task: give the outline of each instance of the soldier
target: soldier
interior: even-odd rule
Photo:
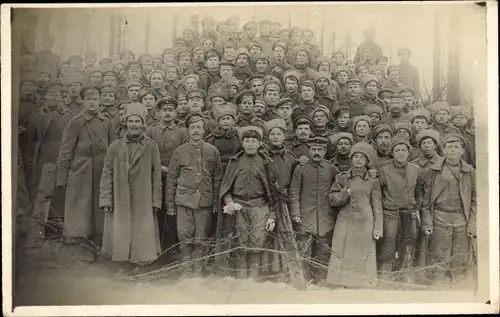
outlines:
[[[400,138],[404,139],[410,142],[410,141],[413,137],[412,129],[411,125],[409,121],[399,121],[394,123],[392,127],[393,129],[394,136]],[[421,154],[417,149],[412,146],[409,153],[408,161],[410,162],[418,158]]]
[[[295,70],[300,74],[301,78],[298,79],[302,82],[306,80],[315,80],[315,75],[314,77],[315,71],[309,67],[312,63],[311,53],[307,47],[299,46],[294,49],[295,53],[295,62],[293,65]]]
[[[117,93],[113,86],[106,85],[101,85],[101,110],[102,114],[108,118],[112,122],[115,129],[119,127],[120,122],[120,118],[118,108],[115,106],[116,102]]]
[[[384,101],[377,97],[378,93],[379,82],[377,78],[373,76],[367,75],[364,78],[364,92],[361,97],[361,99],[364,103],[369,104],[374,104],[380,107],[382,111],[385,111],[385,106]]]
[[[154,70],[150,73],[149,77],[149,81],[151,85],[151,87],[154,91],[157,98],[160,98],[165,97],[170,94],[166,91],[164,87],[165,85],[165,73],[161,70]]]
[[[319,72],[325,72],[330,74],[330,80],[331,74],[331,70],[330,63],[329,59],[323,56],[319,56],[316,61],[316,71]]]
[[[98,86],[102,85],[102,70],[99,68],[95,68],[93,69],[92,69],[87,72],[88,76],[88,81],[87,79],[88,84]]]
[[[45,86],[49,83],[52,77],[50,70],[47,66],[43,65],[38,67],[35,73],[37,74],[37,84],[39,95],[43,95],[44,89],[45,91]]]
[[[125,80],[126,74],[126,66],[124,62],[125,61],[116,61],[114,64],[113,69],[116,73],[118,75],[117,82],[117,86],[122,86],[126,84],[126,78]]]
[[[247,126],[239,129],[239,134],[244,150],[230,159],[222,184],[219,197],[224,204],[223,212],[218,213],[220,219],[226,214],[235,216],[236,229],[239,245],[244,248],[263,248],[267,233],[274,229],[276,216],[274,211],[276,188],[274,184],[276,178],[272,173],[269,165],[271,161],[269,157],[259,149],[262,145],[263,132],[261,128],[253,126]],[[244,249],[237,252],[237,261],[238,277],[245,278],[249,276],[254,279],[259,278],[259,269],[262,251]]]
[[[286,97],[291,99],[292,101],[292,105],[294,106],[300,102],[301,98],[301,94],[299,91],[299,86],[300,74],[294,71],[288,71],[284,73],[283,77],[283,81],[285,89],[284,93],[283,93],[282,97]]]
[[[112,59],[110,58],[104,58],[100,60],[99,65],[103,72],[106,71],[111,70],[112,66]]]
[[[254,58],[254,73],[257,74],[264,76],[268,75],[270,73],[271,69],[270,61],[268,56],[263,54]]]
[[[220,54],[216,51],[212,50],[212,51],[207,52],[205,56],[206,61],[207,73],[209,79],[208,81],[210,84],[218,82],[221,78],[219,65],[221,60],[221,58]]]
[[[174,96],[179,93],[185,93],[186,89],[182,83],[179,78],[180,76],[180,69],[178,65],[173,63],[167,63],[169,64],[165,64],[165,73],[166,79],[164,88],[169,94]]]
[[[301,102],[293,108],[292,117],[294,120],[298,117],[303,115],[308,116],[313,110],[319,106],[319,103],[316,101],[315,96],[316,87],[315,82],[308,80],[302,82],[300,92],[301,90]]]
[[[57,186],[66,191],[64,222],[64,237],[88,244],[90,238],[95,245],[101,246],[104,221],[104,216],[99,209],[99,187],[105,154],[108,147],[116,138],[115,130],[111,121],[99,112],[100,96],[100,88],[95,86],[82,87],[81,93],[84,109],[67,123],[64,129],[57,159]],[[88,260],[94,261],[94,253],[89,255]]]
[[[222,55],[223,61],[227,62],[232,63],[234,64],[235,60],[235,55],[237,48],[237,46],[231,42],[229,42],[224,45],[222,49]]]
[[[121,52],[119,56],[120,60],[123,60],[127,66],[130,62],[131,62],[135,60],[135,53],[131,50],[123,50],[125,51]]]
[[[177,112],[176,122],[178,126],[185,126],[185,120],[189,114],[190,112],[190,108],[186,98],[186,94],[184,93],[178,93],[178,94],[174,96],[178,103]]]
[[[252,90],[256,97],[263,97],[264,81],[264,76],[263,76],[259,74],[255,74],[248,78],[247,81],[247,87],[251,90]]]
[[[377,67],[373,67],[370,73],[372,75],[377,79],[378,85],[379,88],[384,87],[388,85],[386,77],[386,69],[379,66],[375,66]]]
[[[281,94],[282,89],[281,84],[278,80],[272,80],[267,82],[264,86],[263,98],[267,107],[268,107],[261,117],[262,120],[267,121],[280,117],[275,113],[275,106],[278,101]]]
[[[329,161],[336,166],[338,170],[342,172],[347,171],[350,167],[350,160],[349,155],[351,148],[354,144],[354,136],[350,133],[344,132],[340,132],[332,135],[331,140],[333,147],[334,145],[335,151],[333,156]]]
[[[403,108],[404,112],[407,113],[411,111],[416,109],[416,101],[415,99],[413,90],[412,90],[408,88],[404,88],[400,90],[399,96],[403,98],[405,102],[405,104]]]
[[[336,82],[330,79],[330,73],[324,72],[319,72],[316,74],[316,78],[315,82],[317,87],[317,91],[315,95],[315,99],[317,100],[319,104],[326,106],[330,111],[332,113],[336,111],[339,106],[336,94],[338,89]]]
[[[250,65],[251,57],[247,51],[246,49],[240,49],[236,54],[235,58],[236,64],[235,62],[234,75],[238,80],[240,80],[244,82],[249,78],[252,76],[252,72],[250,68]]]
[[[370,117],[365,115],[361,115],[361,116],[354,117],[351,121],[351,128],[354,139],[354,143],[364,142],[368,143],[370,142],[369,137],[369,135],[371,131],[371,119]]]
[[[386,71],[388,65],[389,59],[387,56],[379,56],[377,64],[377,68],[378,67],[384,70],[384,78],[387,79],[385,71]]]
[[[282,27],[281,23],[277,22],[271,22],[271,39],[270,37],[271,42],[276,43],[279,39],[280,36],[279,35],[282,28]]]
[[[395,97],[391,98],[391,103],[389,109],[389,114],[388,114],[381,119],[380,123],[391,125],[399,121],[408,121],[409,117],[408,114],[407,114],[403,112],[404,103],[404,99],[398,97]]]
[[[290,197],[291,207],[290,211],[292,220],[295,224],[299,246],[302,256],[305,260],[304,267],[304,272],[307,281],[311,278],[316,282],[323,280],[326,276],[326,270],[322,269],[316,265],[308,262],[311,259],[318,262],[324,264],[328,262],[330,254],[328,250],[332,236],[334,223],[333,218],[330,214],[330,208],[328,198],[328,194],[338,172],[338,169],[331,163],[324,159],[328,142],[327,138],[318,137],[309,139],[310,152],[309,155],[310,159],[307,164],[298,166],[293,173],[290,189]]]
[[[118,74],[113,70],[104,70],[102,74],[102,81],[103,85],[106,85],[111,86],[114,88],[116,88],[118,83]]]
[[[139,93],[139,101],[145,106],[147,110],[146,119],[146,124],[149,126],[161,122],[161,116],[158,111],[156,107],[157,101],[157,97],[153,90],[149,88],[143,88]]]
[[[162,53],[163,64],[165,65],[166,64],[175,62],[176,51],[175,50],[171,48],[166,48]]]
[[[293,69],[292,65],[288,64],[285,57],[286,57],[287,46],[285,42],[277,42],[273,44],[273,56],[271,64],[271,70],[270,74],[278,78],[283,81],[283,77],[284,73],[288,71]]]
[[[193,273],[197,274],[201,273],[202,261],[205,251],[204,243],[209,233],[211,214],[218,206],[218,195],[222,178],[222,169],[221,158],[217,148],[203,140],[205,120],[200,114],[191,113],[186,120],[186,127],[189,133],[190,141],[176,149],[172,155],[168,169],[166,195],[167,215],[177,215],[177,227],[182,259],[186,274]]]
[[[428,169],[425,174],[424,199],[422,209],[422,231],[430,237],[428,259],[430,265],[439,264],[432,272],[433,281],[437,284],[444,283],[448,272],[451,276],[451,282],[454,284],[463,280],[469,270],[469,257],[476,247],[476,186],[475,169],[462,160],[465,146],[465,142],[462,136],[458,134],[447,134],[443,141],[444,160],[439,160]]]
[[[391,140],[393,136],[393,132],[391,126],[384,124],[379,123],[379,124],[372,128],[372,132],[371,133],[375,148],[375,157],[373,161],[375,168],[379,169],[387,164],[391,163],[392,158],[391,155]]]
[[[157,144],[152,140],[144,135],[144,129],[146,125],[143,107],[139,103],[138,107],[129,104],[125,117],[127,129],[126,136],[115,141],[111,144],[104,159],[102,177],[100,181],[100,189],[99,206],[106,216],[103,239],[102,252],[114,261],[124,261],[141,264],[148,264],[157,258],[161,251],[156,218],[160,212],[161,206],[161,169],[160,156]]]
[[[388,82],[386,86],[384,88],[390,89],[396,93],[398,95],[403,88],[403,84],[400,81],[400,75],[399,66],[395,65],[392,65],[387,68],[387,72]]]
[[[40,101],[38,97],[36,84],[36,80],[34,74],[25,73],[20,82],[20,94],[18,120],[18,125],[20,132],[20,145],[23,152],[26,146],[23,139],[23,135],[27,127],[28,121],[32,114],[40,108]]]
[[[205,136],[212,132],[215,128],[216,124],[213,119],[209,116],[203,113],[205,106],[204,101],[206,96],[204,91],[200,89],[188,91],[186,97],[188,103],[189,109],[189,113],[192,114],[196,113],[203,117],[205,121],[204,127],[205,129]]]
[[[204,71],[205,63],[205,52],[204,48],[200,46],[195,46],[192,51],[193,61],[193,72],[196,74],[200,75],[200,73]]]
[[[360,64],[356,66],[355,71],[355,75],[359,78],[365,83],[367,83],[367,82],[364,77],[369,75],[369,67],[364,64]]]
[[[397,272],[410,268],[413,262],[414,248],[416,243],[419,217],[422,202],[424,181],[421,168],[414,164],[408,162],[408,157],[412,147],[407,140],[399,138],[392,138],[390,152],[393,157],[393,161],[378,169],[380,185],[382,192],[382,203],[384,211],[383,237],[380,241],[378,255],[379,269],[381,281],[389,279],[391,272]],[[408,281],[410,276],[400,275],[397,280]]]
[[[444,101],[436,101],[427,108],[431,113],[433,122],[430,128],[434,129],[440,133],[440,141],[442,141],[447,134],[461,134],[459,129],[455,127],[450,123],[451,111],[448,102]]]
[[[365,41],[358,46],[354,59],[355,64],[366,62],[362,59],[362,53],[366,50],[372,52],[375,61],[378,61],[378,58],[383,55],[383,52],[381,47],[376,43],[373,40],[375,36],[375,32],[374,29],[370,28],[371,29],[367,29],[363,30],[363,34],[365,39]]]
[[[268,110],[266,101],[261,97],[257,97],[255,101],[254,107],[255,111],[255,115],[260,119],[262,119],[264,115]]]
[[[254,41],[247,45],[247,47],[249,52],[252,58],[252,60],[255,64],[255,59],[260,56],[263,55],[262,46],[258,41]]]
[[[364,114],[370,117],[371,119],[371,127],[373,127],[377,125],[380,121],[383,115],[383,110],[380,106],[373,104],[367,104],[367,106],[365,106],[365,109]]]
[[[184,49],[186,50],[182,50],[178,51],[176,57],[176,61],[179,67],[179,79],[183,79],[186,75],[191,74],[193,73],[192,64],[192,54],[190,50]]]
[[[299,160],[301,164],[307,163],[309,154],[309,144],[307,143],[312,134],[313,126],[313,122],[311,118],[307,116],[300,116],[293,121],[294,125],[294,129],[295,135],[293,139],[287,143],[287,147]]]
[[[345,132],[351,133],[350,129],[351,125],[350,126],[351,118],[351,109],[347,106],[341,106],[343,107],[339,107],[335,113],[333,113],[333,119],[335,127],[334,128],[332,132],[334,133]]]
[[[475,141],[475,132],[471,129],[468,126],[469,117],[471,116],[470,109],[468,109],[464,106],[457,106],[451,108],[451,120],[453,124],[456,128],[460,130],[461,134],[464,139],[465,143],[465,151],[463,159],[467,164],[471,165],[475,168],[476,164]]]
[[[294,140],[295,134],[293,125],[293,121],[291,117],[292,109],[292,103],[291,99],[287,98],[281,98],[274,106],[275,112],[278,116],[280,118],[284,120],[286,129],[285,132],[285,144]]]
[[[218,82],[214,82],[210,87],[208,91],[209,94],[216,90],[220,90],[222,89],[225,93],[229,95],[229,83],[234,76],[234,66],[235,65],[230,62],[224,61],[219,64],[221,78]],[[237,84],[242,85],[242,82]]]
[[[251,125],[256,126],[263,129],[264,121],[258,118],[255,114],[255,101],[256,97],[253,91],[249,90],[245,90],[240,93],[236,99],[236,103],[239,108],[239,114],[236,120],[236,124],[239,128]]]
[[[352,74],[350,70],[345,67],[338,67],[334,72],[334,78],[337,83],[337,98],[339,102],[343,101],[346,97],[347,93],[347,81],[352,77],[351,73]]]
[[[412,126],[412,134],[411,132],[412,137],[410,140],[411,145],[415,147],[419,148],[418,142],[416,140],[416,135],[423,130],[428,129],[429,125],[430,117],[430,113],[427,109],[422,108],[416,109],[410,112],[409,115],[410,122]]]
[[[418,165],[424,171],[432,165],[438,162],[442,157],[437,153],[441,153],[441,147],[439,139],[439,134],[436,130],[426,129],[419,132],[416,137],[417,144],[422,154],[411,162]]]
[[[188,90],[195,90],[201,88],[200,86],[199,88],[199,76],[195,74],[187,74],[189,75],[185,75],[183,80],[183,84],[187,91]]]
[[[153,70],[163,70],[163,59],[162,55],[157,53],[158,54],[153,54]]]
[[[332,130],[328,126],[329,121],[330,123],[331,118],[331,114],[328,108],[322,105],[320,105],[316,108],[309,114],[313,122],[313,132],[311,137],[322,137],[328,140],[328,142],[325,155],[325,159],[330,159],[334,152],[334,148],[331,142]]]
[[[401,61],[399,65],[400,77],[401,83],[413,91],[415,96],[420,96],[420,82],[418,70],[413,66],[409,63],[412,53],[411,49],[407,48],[403,48],[398,50],[398,55]]]
[[[382,100],[383,101],[385,106],[384,109],[384,114],[386,114],[391,103],[392,96],[393,98],[395,94],[395,92],[390,89],[381,89],[378,93],[378,98]]]
[[[127,83],[126,90],[127,88],[126,93],[128,101],[133,102],[140,102],[139,96],[139,92],[140,92],[143,86],[141,82],[137,81],[131,81]]]
[[[361,99],[362,87],[361,89],[363,83],[360,79],[356,78],[351,78],[346,83],[346,99],[340,101],[339,106],[349,107],[351,110],[351,115],[354,117],[359,116],[364,114],[364,109],[366,105]]]
[[[271,40],[271,22],[267,20],[263,20],[259,22],[259,36],[258,41],[262,46],[262,50],[264,54],[268,56],[272,55],[272,44],[273,44]]]
[[[201,39],[201,43],[206,53],[207,52],[215,49],[215,39],[211,37],[205,37]]]

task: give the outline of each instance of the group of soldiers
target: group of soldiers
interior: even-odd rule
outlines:
[[[365,40],[357,49],[353,61],[340,51],[327,58],[313,42],[314,32],[309,29],[286,29],[272,21],[247,22],[240,31],[237,16],[217,23],[207,16],[201,33],[189,28],[160,54],[136,54],[127,49],[114,58],[97,59],[94,52],[72,57],[52,68],[30,56],[22,57],[19,108],[19,187],[27,189],[29,199],[37,210],[50,204],[44,216],[45,221],[57,218],[62,220],[63,235],[70,241],[92,244],[114,261],[148,264],[166,250],[173,256],[176,243],[185,273],[198,274],[214,267],[241,277],[260,278],[287,270],[282,248],[295,245],[303,262],[301,266],[306,280],[346,287],[372,287],[377,280],[399,280],[419,282],[411,272],[413,268],[429,267],[420,277],[421,282],[456,283],[470,273],[475,260],[476,214],[475,143],[471,110],[439,100],[424,106],[420,96],[418,71],[410,63],[411,49],[399,50],[400,65],[389,65],[381,47],[374,42],[374,30],[364,30]],[[95,252],[85,253],[94,262]],[[282,232],[293,230],[290,239]]]

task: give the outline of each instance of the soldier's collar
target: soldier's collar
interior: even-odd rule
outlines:
[[[230,138],[237,134],[236,128],[235,130],[234,127],[233,127],[227,130],[222,129],[220,126],[218,126],[214,129],[213,134],[214,136],[219,137],[223,137]]]
[[[142,133],[139,135],[131,135],[128,133],[127,132],[124,136],[125,141],[128,143],[137,143],[144,144],[145,140],[145,136],[144,133]]]
[[[51,112],[52,111],[56,111],[60,113],[60,114],[64,114],[65,110],[62,105],[58,105],[56,106],[52,106],[54,107],[48,106],[44,106],[43,109],[45,113]]]
[[[72,103],[73,102],[78,103],[76,104],[81,104],[83,103],[83,99],[79,96],[75,97],[77,98],[71,98],[69,95],[64,101],[66,105],[68,105]]]
[[[37,100],[37,96],[34,94],[32,94],[30,95],[21,96],[20,98],[20,101],[29,101],[36,102]]]
[[[98,111],[94,113],[90,112],[86,109],[85,109],[81,112],[81,116],[86,120],[89,121],[95,118],[101,118],[102,114]]]
[[[359,172],[355,172],[351,167],[348,171],[348,176],[349,178],[353,178],[357,176],[364,180],[366,180],[370,177],[369,176],[368,172],[365,167],[363,170]]]
[[[323,167],[324,163],[325,160],[323,158],[321,161],[317,162],[311,159],[310,158],[309,163],[312,165],[316,167],[317,166]]]
[[[175,120],[171,120],[173,121],[169,124],[167,124],[162,120],[160,123],[160,125],[163,131],[164,130],[168,128],[169,130],[173,130],[179,127],[175,124]]]

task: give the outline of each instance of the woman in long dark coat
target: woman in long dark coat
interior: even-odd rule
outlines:
[[[351,167],[348,171],[338,174],[334,183],[331,188],[329,196],[330,204],[335,207],[340,207],[332,239],[332,253],[329,264],[326,283],[337,286],[364,288],[376,286],[377,271],[376,252],[376,240],[380,239],[382,235],[383,216],[381,191],[378,179],[370,177],[367,168],[370,158],[374,155],[371,145],[364,142],[354,144],[350,153]]]

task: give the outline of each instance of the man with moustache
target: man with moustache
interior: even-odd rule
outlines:
[[[236,120],[236,126],[240,127],[250,126],[248,125],[256,126],[262,129],[265,122],[259,118],[255,114],[255,101],[256,97],[253,91],[249,90],[244,90],[238,95],[236,99],[236,103],[239,108],[240,113]]]
[[[199,113],[191,113],[186,120],[186,125],[189,135],[189,142],[178,147],[172,155],[168,168],[166,191],[167,215],[177,215],[177,228],[180,248],[185,274],[194,274],[198,275],[201,273],[203,260],[199,260],[205,255],[205,243],[208,236],[212,214],[218,207],[218,195],[223,175],[221,158],[217,148],[203,140],[205,120]]]
[[[393,135],[393,131],[390,125],[384,124],[379,124],[372,128],[372,138],[375,146],[376,152],[376,156],[373,161],[374,166],[378,169],[385,165],[390,163],[392,158],[390,154],[391,140]]]
[[[285,42],[277,42],[273,44],[273,57],[271,63],[271,70],[270,74],[282,80],[283,80],[283,76],[285,72],[293,69],[293,66],[287,63],[286,56],[287,46]]]
[[[102,114],[108,118],[112,122],[115,129],[119,127],[120,122],[120,118],[118,108],[115,106],[116,102],[117,93],[116,89],[112,86],[108,85],[101,85],[101,110]]]
[[[168,168],[174,150],[183,144],[187,143],[189,139],[189,135],[184,127],[179,127],[175,122],[177,105],[179,105],[174,97],[164,97],[159,100],[157,106],[161,118],[160,122],[146,128],[145,135],[152,139],[158,146],[161,160],[162,188],[163,205],[162,208],[166,213],[167,204],[165,191]],[[167,249],[176,244],[177,236],[175,222],[175,216],[169,216],[163,213],[157,217],[158,219],[161,245],[163,249]]]
[[[328,250],[333,232],[333,218],[330,214],[330,208],[328,198],[328,194],[338,172],[338,169],[331,163],[324,159],[326,152],[326,147],[329,142],[326,138],[320,137],[312,138],[308,141],[310,149],[309,155],[310,159],[306,165],[298,165],[293,174],[290,186],[290,212],[292,220],[296,229],[299,247],[302,257],[306,259],[304,266],[304,274],[307,280],[312,279],[316,282],[322,281],[326,276],[326,271],[314,264],[310,264],[307,260],[311,258],[321,263],[328,263],[330,254]]]
[[[438,162],[442,157],[437,153],[441,153],[441,147],[439,139],[439,133],[435,130],[430,129],[426,129],[419,132],[416,137],[416,140],[419,150],[423,154],[411,162],[418,165],[422,170],[426,170],[428,168],[432,165]]]
[[[267,109],[260,118],[266,122],[275,119],[279,117],[275,111],[275,104],[279,101],[279,97],[281,93],[281,84],[277,79],[271,80],[267,82],[264,86],[264,96],[263,98],[266,104]]]
[[[296,120],[295,119],[300,116],[308,116],[315,108],[319,107],[319,103],[315,100],[316,85],[313,81],[307,80],[302,82],[300,90],[301,94],[301,102],[294,107],[292,114],[292,119]]]
[[[307,163],[309,159],[309,146],[308,141],[312,134],[312,130],[314,125],[312,119],[307,116],[299,116],[293,123],[294,126],[295,136],[291,141],[286,144],[287,148],[297,157],[301,164]]]
[[[335,153],[330,160],[331,163],[335,165],[340,172],[344,172],[350,169],[350,160],[349,156],[351,148],[354,144],[354,138],[351,133],[343,132],[332,135],[331,142],[335,149]]]
[[[57,165],[57,177],[56,186],[66,191],[64,222],[64,236],[68,239],[73,239],[86,245],[91,241],[96,245],[101,246],[104,221],[104,215],[99,208],[99,187],[105,154],[108,147],[116,138],[115,129],[112,122],[99,111],[100,101],[100,88],[96,86],[87,86],[82,88],[81,95],[83,102],[84,110],[70,120],[65,126],[58,154]],[[95,254],[87,252],[86,260],[95,261]]]
[[[149,74],[149,79],[151,86],[158,98],[166,97],[166,96],[170,94],[166,91],[164,87],[165,83],[165,73],[161,70],[154,70]]]

